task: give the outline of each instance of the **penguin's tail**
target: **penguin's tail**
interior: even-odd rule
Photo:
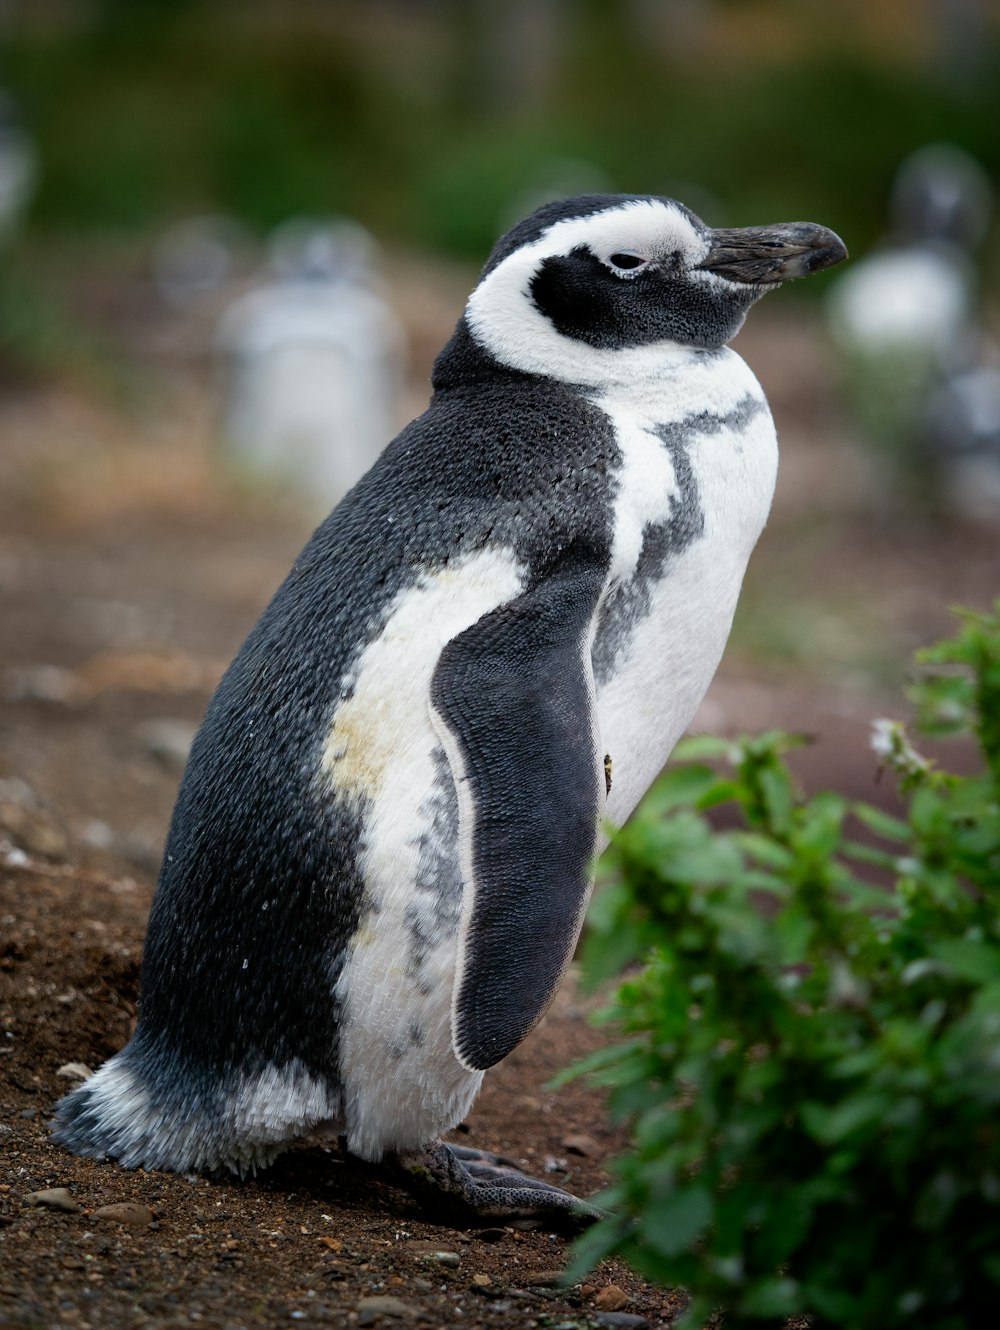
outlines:
[[[165,1169],[184,1172],[204,1167],[204,1134],[199,1142],[198,1134],[206,1125],[203,1111],[197,1111],[197,1095],[185,1113],[175,1094],[168,1097],[176,1102],[164,1104],[162,1096],[155,1093],[156,1079],[146,1061],[131,1043],[56,1105],[52,1135],[54,1140],[76,1154],[94,1158],[114,1157],[125,1168]]]
[[[317,1127],[340,1129],[340,1089],[316,1080],[295,1063],[278,1070],[271,1066],[255,1076],[234,1073],[226,1082],[207,1086],[175,1063],[168,1068],[161,1066],[134,1040],[56,1105],[52,1138],[71,1152],[90,1158],[115,1158],[122,1167],[185,1173],[227,1171],[244,1176],[270,1164],[290,1142]]]

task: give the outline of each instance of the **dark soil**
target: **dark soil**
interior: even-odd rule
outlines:
[[[138,1172],[72,1157],[48,1142],[52,1103],[73,1084],[66,1063],[95,1067],[125,1042],[134,1021],[144,920],[188,736],[223,668],[308,535],[310,519],[290,506],[235,490],[212,465],[205,378],[176,356],[142,410],[112,410],[81,391],[30,390],[0,400],[0,593],[3,597],[0,661],[0,1327],[258,1326],[416,1322],[486,1327],[670,1324],[683,1301],[612,1262],[569,1289],[557,1285],[569,1251],[561,1235],[509,1227],[465,1233],[436,1225],[379,1173],[350,1165],[328,1141],[304,1141],[263,1174],[242,1182]],[[877,636],[883,657],[904,662],[911,646],[947,630],[949,602],[987,604],[999,589],[996,533],[887,529],[864,501],[864,476],[835,428],[814,345],[799,323],[762,322],[758,343],[743,350],[769,389],[787,450],[776,516],[755,561],[750,587],[751,623],[764,588],[791,586],[790,602],[847,605],[837,622]],[[552,1092],[549,1077],[601,1041],[570,982],[540,1029],[490,1077],[459,1139],[516,1156],[525,1167],[585,1196],[607,1184],[606,1165],[626,1139],[606,1118],[600,1095],[580,1081]],[[698,722],[726,731],[775,725],[806,730],[818,739],[801,761],[806,779],[885,801],[865,748],[870,718],[901,707],[876,676],[831,678],[829,635],[787,668],[756,656],[751,634],[730,658]],[[69,1190],[71,1211],[31,1205],[31,1194],[51,1187]],[[440,346],[446,325],[417,328],[417,345]],[[98,1214],[103,1206],[135,1202],[130,1223]],[[397,1298],[381,1310],[365,1298]]]
[[[120,1170],[116,1165],[73,1158],[48,1141],[50,1105],[72,1084],[58,1070],[72,1061],[95,1067],[123,1043],[133,1023],[148,889],[105,873],[34,863],[0,873],[0,1023],[3,1037],[0,1106],[0,1301],[8,1325],[129,1327],[149,1325],[262,1326],[366,1321],[365,1298],[387,1294],[399,1299],[413,1319],[472,1326],[529,1324],[538,1317],[582,1319],[608,1284],[623,1292],[602,1296],[655,1325],[667,1323],[680,1305],[676,1296],[650,1287],[618,1264],[608,1263],[583,1286],[555,1287],[568,1252],[562,1235],[505,1227],[464,1233],[429,1222],[412,1200],[373,1171],[344,1162],[329,1142],[305,1141],[257,1178],[216,1180]],[[586,1195],[607,1181],[601,1165],[624,1141],[605,1121],[598,1096],[576,1082],[556,1094],[545,1088],[552,1071],[597,1045],[597,1037],[572,993],[565,992],[541,1029],[492,1076],[459,1140],[517,1156],[524,1166]],[[30,1205],[32,1192],[66,1187],[77,1208],[73,1213]],[[126,1201],[141,1207],[131,1223],[98,1216],[99,1208]]]

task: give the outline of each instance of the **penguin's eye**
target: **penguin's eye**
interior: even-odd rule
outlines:
[[[608,261],[613,268],[624,271],[635,270],[645,266],[647,261],[642,255],[629,251],[621,251],[610,255]]]

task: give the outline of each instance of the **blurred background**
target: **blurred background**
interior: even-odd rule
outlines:
[[[668,193],[719,226],[812,219],[841,233],[852,264],[767,297],[736,342],[769,394],[784,452],[774,515],[753,562],[728,655],[696,726],[726,732],[781,725],[816,736],[800,761],[805,780],[877,797],[866,732],[873,716],[900,713],[912,648],[948,631],[950,604],[988,605],[1000,592],[1000,235],[994,192],[1000,169],[1000,12],[989,0],[358,0],[0,0],[0,854],[103,861],[152,874],[190,737],[216,680],[319,517],[429,395],[429,373],[495,237],[519,216],[549,197],[596,190]]]

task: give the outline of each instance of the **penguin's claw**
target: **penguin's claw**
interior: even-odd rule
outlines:
[[[455,1143],[450,1141],[446,1147],[453,1155],[462,1162],[469,1171],[474,1173],[476,1169],[497,1169],[504,1168],[518,1171],[517,1161],[509,1156],[481,1150],[476,1148]]]
[[[385,1159],[397,1180],[410,1192],[433,1217],[452,1224],[470,1226],[502,1220],[534,1220],[577,1231],[605,1216],[602,1211],[575,1196],[518,1170],[507,1157],[436,1141],[416,1149],[394,1153]]]

